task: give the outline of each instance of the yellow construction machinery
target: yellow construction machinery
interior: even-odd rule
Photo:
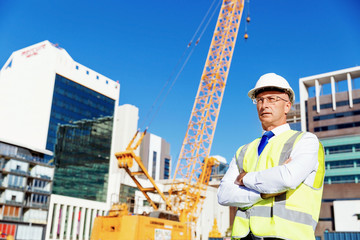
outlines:
[[[166,205],[166,211],[153,211],[149,216],[135,215],[129,215],[125,205],[114,205],[107,216],[100,216],[95,219],[91,236],[91,240],[124,239],[134,240],[139,239],[152,239],[156,240],[161,239],[193,239],[195,235],[195,225],[201,211],[210,177],[212,167],[216,163],[216,159],[209,157],[218,117],[237,36],[244,6],[244,0],[223,0],[207,58],[202,75],[188,125],[187,131],[182,146],[174,176],[170,189],[166,195],[158,188],[155,182],[149,174],[141,161],[140,157],[136,155],[135,151],[140,144],[146,132],[141,133],[137,132],[125,151],[116,154],[119,167],[124,169],[134,181],[155,210],[159,209],[147,193],[155,193],[161,196]],[[153,187],[143,187],[136,177],[143,174],[150,182]],[[140,168],[135,171],[132,169],[134,159]]]

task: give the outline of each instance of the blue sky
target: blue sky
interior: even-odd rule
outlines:
[[[145,117],[169,76],[213,1],[198,0],[148,1],[112,1],[106,0],[98,1],[42,0],[26,1],[0,0],[0,66],[4,64],[12,52],[47,39],[67,50],[74,60],[112,79],[121,82],[120,104],[131,104],[137,106],[140,112],[140,124]],[[229,162],[238,147],[259,136],[262,132],[255,108],[247,96],[247,92],[254,86],[257,79],[264,73],[274,72],[286,78],[293,87],[298,102],[298,82],[299,78],[360,65],[360,2],[356,0],[310,0],[296,1],[274,0],[251,0],[250,8],[251,21],[247,28],[249,38],[246,42],[243,37],[248,6],[245,9],[233,58],[212,148],[211,154],[225,156]],[[162,137],[171,144],[171,153],[173,160],[177,159],[186,129],[218,15],[218,10],[206,31],[163,105],[150,126],[149,131]]]

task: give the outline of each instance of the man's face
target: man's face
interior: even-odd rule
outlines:
[[[277,127],[286,123],[286,115],[290,110],[291,106],[291,102],[289,100],[289,96],[285,93],[277,91],[264,91],[257,95],[256,98],[258,100],[256,105],[257,105],[258,116],[264,130],[269,131]]]

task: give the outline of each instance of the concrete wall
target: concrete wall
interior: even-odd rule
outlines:
[[[337,231],[341,231],[360,232],[360,223],[359,219],[360,211],[360,200],[355,200],[351,201],[347,200],[345,201],[334,201],[333,203],[334,207],[335,223],[335,230]]]
[[[114,114],[113,131],[112,143],[111,150],[109,168],[109,179],[107,195],[107,200],[108,208],[110,208],[111,204],[118,201],[120,189],[120,184],[125,184],[130,185],[133,181],[127,175],[124,169],[120,169],[116,158],[115,153],[126,150],[126,148],[130,141],[134,136],[137,130],[139,114],[138,108],[129,104],[125,104],[117,107]]]

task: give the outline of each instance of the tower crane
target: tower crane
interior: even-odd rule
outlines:
[[[170,189],[167,196],[160,190],[135,152],[145,134],[136,133],[124,152],[116,153],[119,168],[124,168],[156,211],[157,207],[147,193],[158,193],[164,201],[169,214],[162,214],[162,219],[157,219],[145,216],[127,216],[126,211],[126,206],[113,206],[109,216],[95,218],[91,240],[106,239],[156,239],[156,235],[162,229],[162,234],[170,234],[171,239],[192,239],[194,227],[201,211],[210,177],[212,167],[217,160],[209,156],[229,71],[244,6],[244,0],[223,0],[215,29],[193,107]],[[152,187],[143,187],[135,176],[144,175],[151,183]],[[131,168],[135,159],[140,169],[133,172]],[[179,222],[172,217],[179,216]]]

